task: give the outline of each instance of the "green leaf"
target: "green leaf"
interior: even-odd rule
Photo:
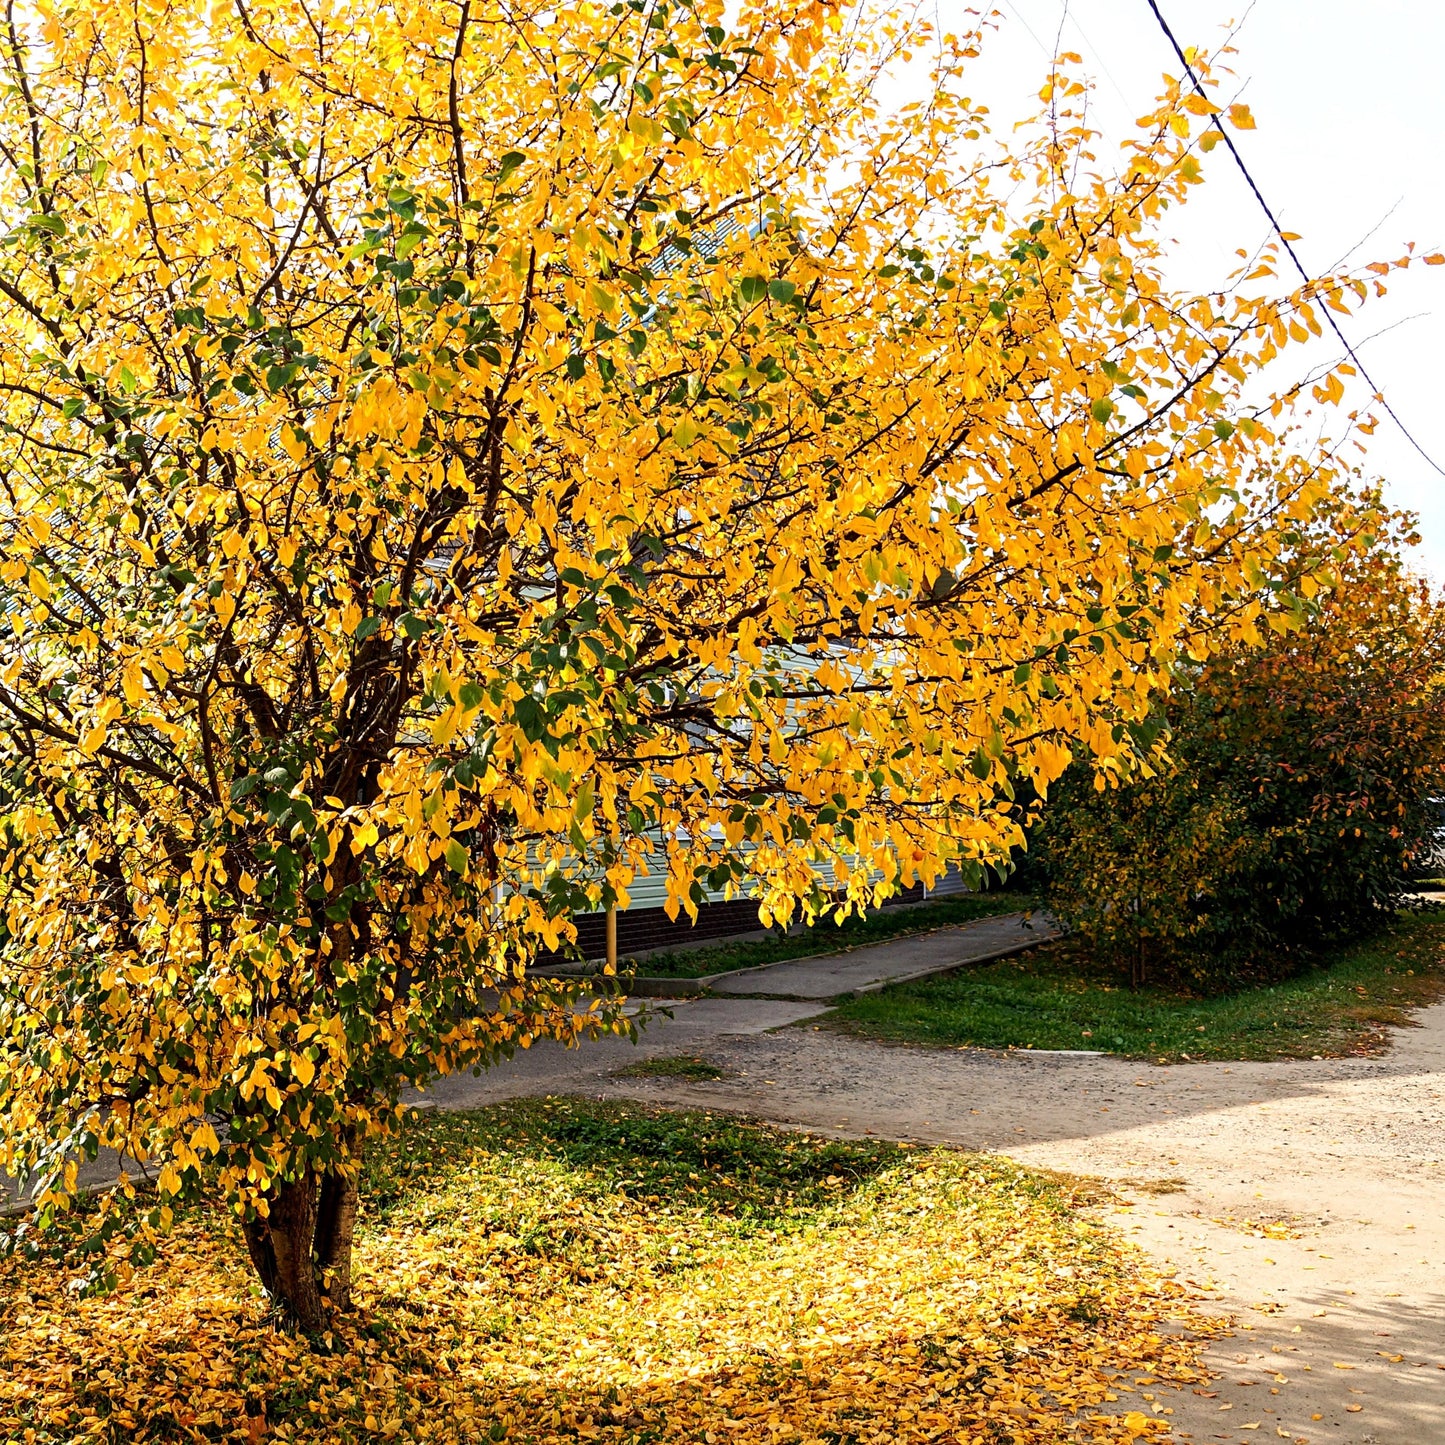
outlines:
[[[1108,398],[1096,398],[1092,403],[1090,410],[1093,417],[1099,423],[1106,423],[1112,415],[1114,410],[1113,404]]]
[[[745,304],[753,305],[762,301],[768,290],[768,284],[765,278],[760,276],[750,276],[742,279],[739,285],[740,294]]]
[[[524,153],[513,151],[505,154],[501,159],[499,167],[497,184],[501,185],[505,183],[525,161],[526,157]]]
[[[593,785],[590,781],[584,781],[579,787],[574,804],[574,816],[579,822],[591,816],[595,802],[595,793]]]
[[[84,410],[85,403],[82,398],[72,397],[65,400],[62,406],[62,414],[65,419],[73,419]]]
[[[768,285],[767,290],[772,299],[783,304],[790,302],[794,297],[797,289],[794,283],[784,280],[773,280]]]
[[[448,840],[445,849],[445,860],[449,868],[459,876],[464,875],[469,864],[470,858],[468,850],[454,838]]]
[[[373,635],[380,629],[383,619],[378,616],[372,616],[364,619],[357,627],[354,635],[357,642],[364,641]]]
[[[1233,434],[1234,428],[1232,423],[1223,419],[1218,419],[1213,424],[1213,430],[1216,437],[1222,440],[1227,439]]]

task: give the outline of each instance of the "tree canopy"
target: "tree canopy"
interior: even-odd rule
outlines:
[[[55,1171],[45,1208],[70,1202],[74,1158],[116,1145],[159,1170],[158,1226],[172,1203],[210,1185],[241,1214],[261,1277],[308,1322],[344,1298],[357,1153],[395,1118],[400,1088],[551,1035],[568,1041],[616,1020],[525,969],[536,948],[566,942],[573,912],[621,901],[647,853],[662,849],[675,906],[751,879],[765,920],[820,906],[816,866],[831,862],[845,906],[1008,853],[1015,779],[1046,788],[1079,748],[1121,770],[1148,743],[1148,712],[1176,660],[1296,617],[1324,583],[1291,540],[1340,476],[1330,448],[1292,444],[1291,407],[1341,399],[1338,375],[1269,392],[1251,378],[1379,280],[1347,275],[1281,295],[1267,253],[1220,295],[1175,296],[1157,276],[1161,223],[1197,182],[1217,124],[1251,121],[1172,81],[1116,170],[1097,166],[1068,61],[1052,78],[1039,124],[996,143],[965,85],[980,38],[821,3],[618,3],[563,8],[368,0],[43,0],[8,21],[0,111],[0,395],[3,399],[0,704],[5,908],[0,953],[0,1163]],[[912,99],[889,109],[883,77],[933,55]]]

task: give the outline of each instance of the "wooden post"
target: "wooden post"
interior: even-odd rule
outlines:
[[[618,962],[617,931],[617,910],[615,905],[607,909],[606,920],[606,957],[607,971],[611,974],[616,974]]]

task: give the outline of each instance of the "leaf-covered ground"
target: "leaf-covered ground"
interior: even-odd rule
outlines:
[[[422,1116],[370,1167],[359,1255],[361,1314],[315,1344],[276,1329],[250,1282],[235,1230],[214,1215],[185,1218],[155,1264],[109,1298],[76,1299],[62,1270],[14,1260],[0,1265],[0,1440],[171,1440],[645,1442],[974,1442],[983,1445],[1160,1438],[1166,1427],[1153,1384],[1197,1380],[1195,1347],[1178,1335],[1185,1304],[1113,1236],[1088,1219],[1067,1187],[992,1158],[814,1138],[723,1118],[563,1100],[513,1104],[473,1114]]]
[[[948,1047],[1091,1049],[1160,1061],[1245,1060],[1348,1056],[1373,1053],[1387,1045],[1387,1029],[1411,1023],[1411,1010],[1437,1000],[1445,989],[1445,912],[1402,915],[1374,937],[1345,947],[1321,964],[1279,984],[1206,999],[1155,987],[1133,990],[1117,976],[1093,966],[1074,941],[1068,940],[1029,953],[844,1001],[828,1023],[863,1036]]]

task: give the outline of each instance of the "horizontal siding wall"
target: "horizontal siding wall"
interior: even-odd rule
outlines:
[[[675,920],[669,918],[660,901],[665,897],[665,874],[637,879],[630,893],[632,904],[617,915],[619,957],[655,950],[675,948],[762,931],[755,898],[724,899],[718,895],[701,905],[695,925],[684,912]],[[576,916],[577,943],[583,957],[590,960],[604,958],[606,949],[606,916],[600,912]],[[930,890],[920,883],[900,892],[884,906],[889,907],[963,894],[968,891],[958,871],[952,870]],[[559,953],[538,954],[536,962],[559,962],[563,956]],[[644,889],[645,884],[656,884],[652,893]]]
[[[662,909],[666,903],[667,859],[661,854],[649,858],[650,873],[635,876],[629,888],[629,903],[627,912]],[[967,891],[957,870],[951,869],[926,896],[946,896]],[[830,864],[814,864],[819,884],[826,891],[836,887],[836,881]],[[925,896],[921,885],[915,885],[894,901]],[[710,905],[727,901],[723,892],[709,890],[705,901]],[[748,884],[744,883],[744,897],[752,894]]]

